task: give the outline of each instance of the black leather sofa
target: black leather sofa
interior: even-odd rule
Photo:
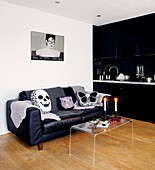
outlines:
[[[9,131],[10,131],[27,143],[31,146],[36,145],[38,145],[39,150],[43,150],[43,142],[59,137],[64,135],[69,134],[69,130],[72,125],[78,124],[84,122],[89,121],[95,118],[98,118],[105,115],[104,114],[103,107],[99,106],[94,107],[96,108],[88,109],[82,109],[78,110],[74,109],[68,110],[64,110],[60,109],[58,99],[58,97],[62,96],[72,96],[74,102],[76,101],[76,97],[75,93],[72,88],[73,87],[66,87],[62,88],[61,87],[57,87],[53,88],[44,89],[49,95],[51,100],[52,108],[52,112],[59,116],[62,119],[59,121],[54,121],[49,119],[45,119],[43,122],[41,119],[40,110],[36,108],[33,107],[27,108],[26,112],[26,116],[18,128],[16,128],[10,116],[11,114],[11,110],[10,106],[12,102],[19,100],[19,101],[24,100],[30,100],[30,94],[31,94],[33,90],[25,91],[20,92],[19,97],[19,99],[9,100],[7,102],[7,126]]]

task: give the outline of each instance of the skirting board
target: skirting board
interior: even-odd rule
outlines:
[[[0,135],[6,134],[11,132],[6,129],[8,128],[0,127]]]

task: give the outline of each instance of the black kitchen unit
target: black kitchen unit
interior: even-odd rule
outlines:
[[[133,118],[150,122],[155,123],[154,114],[154,106],[155,86],[155,35],[155,13],[147,15],[113,23],[100,26],[93,26],[93,86],[94,90],[104,93],[112,94],[113,97],[117,96],[119,98],[118,107],[118,114],[123,116]],[[111,76],[111,80],[106,80],[106,76],[104,76],[102,81],[99,81],[100,75],[107,74],[105,75],[111,74],[108,69],[112,66],[115,66],[115,68],[118,68],[118,73],[124,73],[122,74],[127,75],[131,78],[126,81],[120,81],[116,80],[116,76]],[[136,74],[136,70],[138,65],[142,65],[144,68],[144,75],[143,79],[137,79]],[[146,81],[146,77],[151,77],[152,79],[151,84]]]
[[[108,72],[107,65],[114,65],[118,67],[120,72],[122,72],[131,76],[132,80],[135,80],[136,68],[137,65],[140,64],[144,65],[145,71],[145,76],[149,76],[153,77],[155,73],[155,18],[155,14],[151,14],[131,19],[110,24],[99,26],[93,26],[93,79],[95,80],[99,79],[99,75],[103,73],[104,71]]]
[[[137,83],[136,81],[136,84],[128,82],[117,82],[111,81],[113,82],[107,81],[95,81],[94,80],[93,85],[94,90],[103,93],[108,93],[112,95],[112,97],[118,97],[118,115],[120,115],[122,116],[136,119],[150,122],[155,123],[155,115],[154,117],[155,112],[154,105],[155,87],[155,83],[151,84],[143,83]],[[111,114],[114,114],[114,110],[113,113]]]

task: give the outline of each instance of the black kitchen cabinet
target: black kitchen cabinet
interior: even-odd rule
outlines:
[[[139,37],[138,44],[138,50],[136,50],[140,53],[138,54],[144,56],[149,56],[154,55],[155,57],[155,33],[154,31],[151,35],[143,36],[140,38]]]
[[[137,39],[135,35],[134,37],[134,35],[122,32],[118,32],[117,38],[118,36],[117,45],[117,49],[118,59],[122,59],[120,60],[127,59],[132,59],[132,58],[136,53],[137,55]]]
[[[137,84],[132,84],[117,82],[118,83],[100,82],[93,82],[93,90],[103,93],[108,93],[115,97],[117,96],[119,100],[118,103],[118,115],[135,119],[146,121],[150,122],[155,123],[154,114],[154,103],[153,96],[155,96],[155,85]],[[114,107],[113,110],[114,112]]]
[[[118,97],[119,102],[118,105],[118,114],[124,116],[125,116],[130,113],[131,115],[131,108],[130,103],[127,102],[128,99],[129,101],[130,96],[131,96],[127,86],[123,84],[113,83],[98,82],[94,82],[93,85],[93,90],[103,93],[107,93],[112,95],[114,97]],[[126,107],[128,107],[128,108],[126,111]],[[113,110],[114,112],[114,107]],[[128,106],[127,105],[128,103]]]
[[[135,18],[137,19],[131,19],[137,21],[136,29],[137,27],[136,35],[140,36],[138,38],[138,46],[139,54],[144,56],[147,55],[155,55],[155,26],[154,22],[155,24],[155,14],[149,14],[151,15],[146,15],[141,17]]]
[[[155,73],[154,69],[155,67],[155,14],[147,15],[113,23],[100,26],[93,26],[93,62],[100,61],[101,63],[100,68],[104,69],[108,64],[114,65],[118,67],[119,71],[123,73],[131,76],[136,74],[136,65],[140,64],[144,65],[145,71],[145,76],[149,76],[153,77]],[[98,79],[98,76],[96,75],[96,71],[93,71],[93,79]],[[97,70],[94,66],[93,69]]]
[[[121,50],[122,54],[120,55],[123,57],[136,55],[140,55],[142,56],[155,54],[155,23],[155,14],[149,14],[151,15],[146,15],[123,21],[110,24],[112,28],[112,26],[117,29],[117,32],[119,32],[120,36],[117,36],[117,42],[121,41],[117,44],[118,45],[118,49]],[[123,47],[123,48],[121,47],[122,45]]]
[[[93,28],[93,55],[97,58],[101,59],[106,58],[113,58],[117,57],[117,41],[116,43],[117,37],[116,39],[117,35],[116,30],[112,28],[112,29],[108,27],[104,26],[99,27],[95,26]]]
[[[117,57],[117,50],[116,35],[116,31],[108,28],[102,28],[102,57],[105,58],[112,58]]]
[[[95,59],[95,61],[100,59],[100,58],[102,55],[102,39],[101,37],[102,33],[102,29],[101,31],[100,27],[96,26],[93,26],[93,55]]]

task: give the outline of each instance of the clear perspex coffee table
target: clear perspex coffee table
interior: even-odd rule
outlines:
[[[82,123],[77,125],[73,125],[70,129],[69,152],[69,156],[71,156],[94,167],[95,165],[96,144],[96,140],[97,136],[100,136],[104,141],[104,138],[115,138],[115,140],[119,140],[127,142],[133,143],[133,121],[129,119],[127,119],[121,118],[120,121],[108,120],[109,121],[109,125],[107,128],[103,127],[98,127],[97,125],[100,121],[104,122],[100,119],[98,119],[88,122]],[[105,143],[103,142],[100,144],[104,146]],[[77,132],[75,133],[72,132]]]

